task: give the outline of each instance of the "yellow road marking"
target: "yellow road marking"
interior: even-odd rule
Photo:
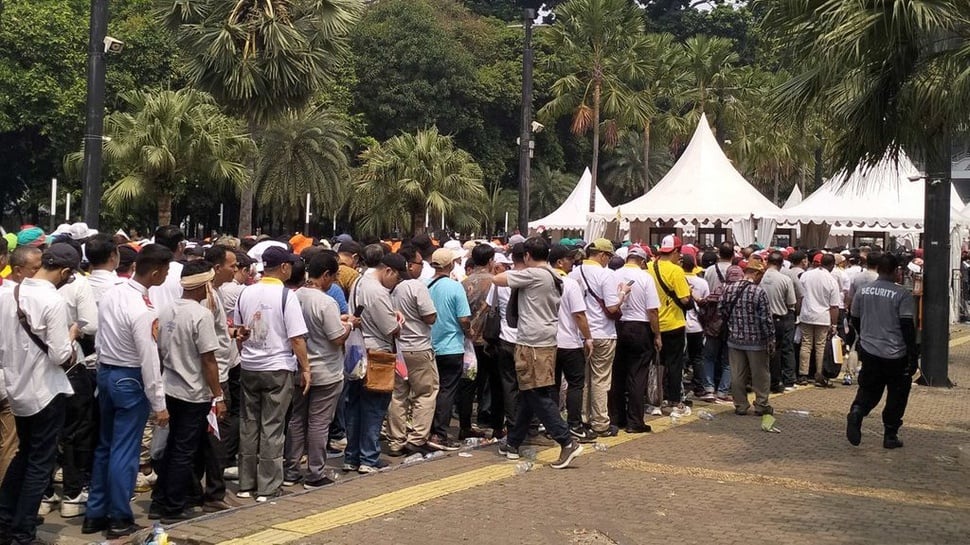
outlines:
[[[951,339],[949,342],[949,347],[954,347],[970,342],[970,335],[965,335],[955,338]]]
[[[930,494],[917,491],[903,491],[894,489],[843,485],[796,479],[739,472],[715,470],[705,468],[669,465],[630,459],[623,459],[607,465],[617,469],[626,469],[661,475],[680,477],[689,477],[726,482],[747,484],[766,485],[800,491],[806,491],[877,499],[895,503],[911,505],[944,507],[970,510],[970,498]]]

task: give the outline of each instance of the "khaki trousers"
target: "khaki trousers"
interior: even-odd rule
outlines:
[[[604,432],[609,429],[610,423],[608,404],[609,392],[611,387],[613,362],[616,350],[616,339],[593,339],[593,351],[587,360],[583,401],[584,412],[586,421],[595,432]]]
[[[755,397],[754,406],[756,411],[765,414],[771,414],[772,409],[768,402],[771,383],[770,368],[770,360],[767,350],[741,350],[729,347],[729,358],[731,370],[731,383],[732,395],[736,409],[746,411],[749,407],[746,386],[750,378]]]
[[[407,444],[418,446],[424,445],[431,433],[439,387],[439,377],[435,357],[432,350],[411,352],[402,352],[408,372],[407,381],[395,374],[395,385],[388,411],[387,417],[389,445],[390,449],[401,449]],[[410,430],[408,427],[407,418],[410,413],[411,419]]]
[[[18,449],[19,443],[14,416],[7,399],[3,399],[0,403],[0,483]]]
[[[807,376],[809,372],[812,352],[814,350],[816,357],[816,364],[818,369],[821,369],[830,327],[825,325],[799,324],[802,338],[800,348],[799,376]]]

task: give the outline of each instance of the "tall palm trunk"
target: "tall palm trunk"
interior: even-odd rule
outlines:
[[[252,234],[253,207],[254,196],[255,190],[254,183],[258,153],[254,153],[249,162],[251,175],[250,180],[241,187],[240,194],[240,206],[238,236],[243,237],[248,236]],[[258,127],[254,118],[250,117],[247,122],[251,138],[255,141]]]
[[[643,133],[642,165],[643,171],[643,191],[645,195],[650,190],[649,169],[649,158],[651,141],[650,138],[650,132],[651,122],[649,118],[644,122]]]
[[[601,82],[599,78],[594,81],[593,98],[593,118],[592,122],[593,134],[593,141],[591,177],[591,185],[588,211],[592,213],[595,209],[598,173],[600,129],[600,112]]]
[[[412,213],[411,232],[412,236],[426,233],[427,229],[425,222],[425,215],[420,211],[416,210]]]
[[[171,194],[167,193],[162,193],[158,195],[157,204],[157,210],[158,226],[166,226],[171,224],[172,218],[172,210],[173,198]]]

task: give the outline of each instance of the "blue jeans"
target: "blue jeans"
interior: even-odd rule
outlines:
[[[8,468],[0,488],[0,541],[6,543],[25,544],[32,543],[36,536],[37,512],[52,474],[57,453],[58,438],[63,428],[66,412],[66,395],[57,395],[46,407],[36,414],[28,417],[15,417],[19,448]]]
[[[714,392],[715,366],[719,366],[721,370],[721,374],[719,383],[717,387],[717,395],[723,397],[730,394],[731,382],[731,370],[728,356],[729,352],[726,342],[716,337],[707,336],[704,343],[703,360],[703,372],[701,384],[706,392]]]
[[[379,445],[381,427],[391,399],[391,393],[385,394],[372,392],[365,389],[362,380],[348,381],[347,396],[344,416],[348,443],[345,452],[344,464],[375,466],[379,463],[381,450]]]
[[[520,391],[520,398],[517,408],[517,415],[515,423],[508,435],[507,442],[510,446],[519,447],[526,439],[534,417],[538,419],[545,427],[548,434],[563,447],[568,446],[572,440],[566,421],[562,418],[556,398],[553,385]]]
[[[86,518],[107,518],[121,523],[133,521],[133,514],[130,504],[139,467],[139,456],[142,436],[150,411],[150,406],[144,390],[140,368],[126,368],[100,364],[97,377],[100,418],[100,429],[99,442],[95,451],[91,486],[86,513]]]

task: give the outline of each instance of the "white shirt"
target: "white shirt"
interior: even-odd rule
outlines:
[[[567,277],[562,277],[563,283],[563,289],[558,314],[557,347],[565,349],[575,349],[582,348],[584,340],[576,321],[574,314],[587,311],[584,289],[574,279]]]
[[[59,366],[70,358],[73,350],[69,338],[68,310],[64,300],[50,282],[43,280],[25,279],[19,290],[20,307],[28,317],[31,329],[48,347],[47,353],[41,350],[24,331],[17,317],[17,308],[12,289],[6,289],[0,292],[0,354],[0,364],[4,369],[3,380],[11,410],[16,417],[27,417],[40,413],[58,394],[73,395],[73,390],[64,370]]]
[[[618,283],[612,270],[603,267],[596,262],[585,260],[582,265],[573,268],[569,276],[586,289],[587,317],[593,339],[616,339],[615,321],[607,318],[596,297],[600,297],[608,308],[619,305]]]
[[[181,274],[183,269],[183,265],[176,261],[172,261],[169,266],[168,273],[165,280],[162,285],[151,287],[148,292],[149,297],[153,305],[159,312],[169,305],[173,305],[175,301],[182,298],[183,290],[181,286]]]
[[[686,279],[691,289],[692,296],[696,300],[702,300],[710,295],[710,291],[708,283],[705,279],[697,276],[688,274]],[[698,333],[704,331],[695,310],[691,309],[686,314],[686,333]]]
[[[807,271],[802,274],[800,280],[803,290],[803,297],[799,317],[802,324],[831,326],[830,307],[838,307],[842,300],[841,290],[835,277],[828,271],[821,266]]]
[[[6,291],[10,291],[18,284],[12,280],[6,279],[0,279],[0,294]],[[7,399],[6,387],[2,387],[4,378],[2,360],[0,360],[0,401]]]
[[[154,412],[165,410],[165,394],[160,369],[160,363],[157,345],[157,313],[148,296],[148,290],[132,278],[106,292],[99,305],[99,327],[96,338],[98,363],[121,367],[141,369],[144,391]]]
[[[435,274],[435,269],[431,266],[430,261],[430,256],[427,256],[426,260],[423,263],[422,267],[422,271],[419,277],[419,280],[426,281],[434,278]]]
[[[77,273],[74,281],[61,287],[58,291],[66,302],[68,310],[68,318],[72,323],[76,323],[81,333],[85,335],[94,335],[98,327],[97,305],[93,291],[86,277]]]
[[[110,288],[123,282],[124,280],[118,276],[114,271],[109,271],[95,268],[87,278],[89,284],[93,293],[96,304],[99,304],[100,300],[103,296]]]
[[[842,295],[840,298],[839,308],[844,310],[844,294],[849,290],[849,284],[844,271],[836,266],[831,273],[836,280],[840,291]]]
[[[290,339],[306,335],[308,331],[299,301],[296,295],[278,280],[271,278],[264,278],[258,283],[248,287],[240,294],[234,313],[234,324],[247,326],[251,331],[250,336],[242,345],[240,368],[249,371],[296,371],[298,362],[293,352]],[[283,310],[283,292],[287,300]]]
[[[621,307],[623,313],[619,321],[628,322],[649,322],[648,309],[659,309],[660,303],[658,292],[655,281],[651,275],[636,265],[630,264],[614,271],[614,278],[617,284],[625,284],[632,281],[631,290]]]

